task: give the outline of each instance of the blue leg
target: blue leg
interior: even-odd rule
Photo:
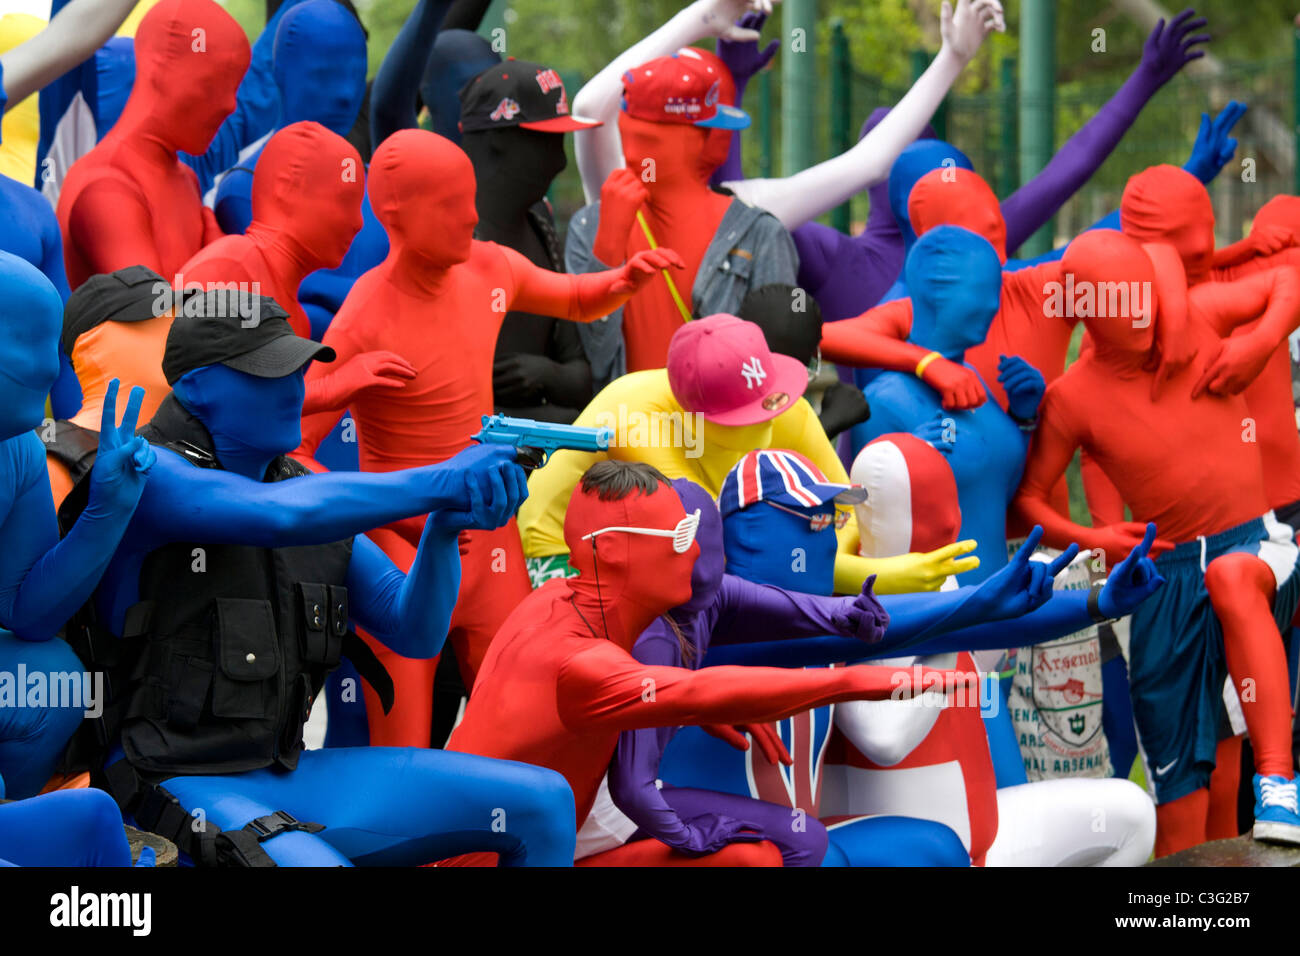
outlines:
[[[446,751],[400,748],[358,748],[303,752],[295,772],[261,770],[230,776],[173,778],[163,785],[188,810],[202,809],[206,818],[223,829],[242,827],[255,818],[282,809],[302,820],[326,824],[321,834],[284,833],[262,844],[279,865],[417,865],[472,851],[498,852],[503,866],[571,866],[575,842],[575,809],[571,790],[559,774],[540,767]]]
[[[1103,730],[1108,743],[1113,769],[1113,776],[1127,780],[1138,751],[1138,747],[1129,686],[1127,666],[1122,656],[1118,654],[1102,666],[1103,690]]]
[[[832,848],[822,866],[970,867],[970,857],[957,834],[948,827],[934,821],[894,816],[869,817],[833,825],[828,830]]]
[[[58,791],[0,806],[0,858],[16,866],[102,867],[133,865],[118,806],[107,793],[93,788]]]
[[[82,701],[62,701],[79,706],[51,706],[61,702],[47,697],[44,706],[29,706],[34,702],[28,696],[32,675],[41,674],[49,691],[51,674],[82,674],[83,666],[69,645],[57,638],[44,642],[25,642],[6,631],[0,631],[0,679],[8,682],[15,692],[15,698],[0,697],[0,775],[6,780],[9,799],[22,799],[37,794],[53,774],[64,746],[79,725],[87,706]],[[16,687],[21,663],[27,676],[27,687]]]

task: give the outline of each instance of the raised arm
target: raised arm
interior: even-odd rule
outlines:
[[[620,138],[616,122],[622,93],[623,76],[628,70],[655,58],[668,55],[705,37],[726,37],[732,39],[757,39],[757,31],[741,28],[734,22],[749,9],[770,14],[774,0],[696,0],[661,27],[622,53],[584,85],[573,98],[574,115],[603,121],[603,126],[577,131],[574,135],[574,150],[587,204],[594,202],[599,196],[601,186],[612,171],[624,165]]]
[[[593,646],[570,659],[561,670],[556,687],[560,718],[571,728],[625,730],[680,724],[737,724],[776,720],[822,705],[843,700],[905,698],[932,686],[942,690],[974,685],[974,674],[924,668],[918,672],[872,667],[820,670],[719,667],[694,672],[683,668],[642,665],[613,644],[592,641]]]
[[[892,164],[906,146],[916,140],[967,63],[975,56],[988,33],[1004,29],[1001,4],[994,0],[957,0],[956,10],[945,0],[941,15],[942,47],[932,63],[890,113],[867,135],[845,153],[783,179],[757,179],[726,183],[742,200],[773,213],[790,231],[843,203],[870,186],[887,179]]]
[[[121,427],[116,420],[117,379],[109,384],[104,402],[98,454],[89,478],[89,492],[86,507],[66,536],[59,539],[42,443],[34,433],[27,433],[15,441],[11,463],[17,493],[0,529],[6,547],[0,552],[0,622],[22,640],[47,641],[90,596],[128,528],[156,454],[143,438],[134,437],[136,419],[144,394],[143,389],[133,388]]]
[[[47,27],[35,36],[0,56],[0,66],[10,109],[92,56],[119,28],[136,5],[137,0],[71,0],[50,21]]]
[[[370,103],[370,126],[371,142],[377,146],[392,133],[417,126],[416,105],[420,80],[440,26],[452,4],[452,0],[419,0],[393,41],[374,79]]]
[[[1060,208],[1092,175],[1111,153],[1153,95],[1188,63],[1205,54],[1194,46],[1209,40],[1209,35],[1194,33],[1207,24],[1204,18],[1192,19],[1195,13],[1189,8],[1173,18],[1167,27],[1163,18],[1147,38],[1139,65],[1114,95],[1056,153],[1044,169],[1001,204],[1006,224],[1006,251],[1009,256],[1031,235],[1054,216]]]

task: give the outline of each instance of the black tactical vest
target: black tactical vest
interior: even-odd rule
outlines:
[[[121,739],[128,761],[145,775],[233,773],[271,766],[294,769],[302,747],[302,729],[311,705],[328,672],[338,664],[349,623],[346,577],[352,548],[352,538],[326,545],[275,549],[196,543],[173,543],[147,555],[139,580],[140,602],[127,611],[122,637],[132,657],[124,663],[126,680]],[[219,468],[207,430],[170,395],[139,434],[202,468]],[[309,473],[307,469],[282,455],[270,465],[265,481],[289,480]]]

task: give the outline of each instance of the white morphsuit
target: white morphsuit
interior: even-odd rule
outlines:
[[[871,132],[843,154],[784,178],[742,180],[724,183],[743,201],[774,214],[789,231],[799,227],[886,178],[899,152],[918,137],[966,64],[974,57],[989,32],[1005,30],[1001,4],[995,0],[957,0],[955,13],[948,0],[943,1],[941,16],[942,47],[935,59],[902,99]],[[707,37],[722,37],[732,40],[757,40],[758,32],[737,27],[734,22],[747,11],[770,13],[774,0],[697,0],[653,33],[621,54],[587,83],[574,98],[574,114],[604,121],[604,126],[575,132],[575,153],[587,202],[594,203],[608,174],[625,165],[617,123],[624,74],[636,66]]]
[[[1147,861],[1155,842],[1156,808],[1144,790],[1124,779],[1068,778],[1013,786],[997,790],[998,830],[984,860],[987,866],[1137,866]],[[971,830],[963,772],[957,760],[940,764],[893,770],[873,770],[844,766],[828,767],[822,809],[825,814],[899,814],[941,822],[954,830],[969,850]],[[835,727],[867,758],[883,768],[899,764],[932,730],[942,709],[920,697],[907,701],[858,701],[839,704],[835,712]],[[860,528],[881,526],[879,534],[862,539],[911,542],[910,525],[913,519],[906,456],[886,438],[864,448],[850,471],[853,482],[867,486],[869,498],[857,507]],[[953,665],[939,656],[872,663],[923,663],[939,667]],[[863,549],[864,557],[889,557],[890,553],[872,554]],[[873,509],[887,520],[873,523]],[[957,585],[950,578],[944,589]]]

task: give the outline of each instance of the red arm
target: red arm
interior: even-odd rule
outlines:
[[[349,337],[335,332],[337,319],[322,339],[322,343],[335,349],[337,357],[333,363],[313,362],[307,372],[305,381],[306,389],[301,431],[303,440],[292,456],[317,471],[326,470],[313,459],[320,444],[339,420],[341,409],[336,405],[332,407],[323,407],[322,400],[327,400],[331,389],[330,376],[341,366],[361,351]],[[330,402],[324,401],[324,406],[328,406]]]
[[[594,321],[609,314],[621,306],[646,282],[657,279],[659,271],[668,267],[681,267],[681,260],[672,250],[663,248],[638,252],[623,266],[603,272],[574,275],[553,272],[535,265],[513,250],[499,247],[514,278],[515,290],[509,309],[583,322]]]
[[[1060,422],[1059,413],[1055,412],[1060,395],[1056,387],[1062,380],[1058,380],[1048,391],[1040,407],[1040,418],[1028,455],[1023,476],[1012,507],[1030,525],[1039,524],[1044,528],[1043,543],[1062,550],[1077,541],[1081,547],[1093,547],[1092,530],[1081,527],[1060,514],[1050,504],[1051,491],[1068,467],[1079,444],[1078,438]]]
[[[821,346],[823,356],[831,361],[856,367],[882,369],[914,374],[918,365],[931,352],[906,340],[911,330],[912,308],[910,299],[904,298],[881,304],[857,317],[823,324]],[[927,363],[920,378],[939,393],[943,407],[949,410],[962,410],[977,407],[988,397],[975,371],[938,356]]]
[[[846,700],[904,698],[930,687],[976,686],[976,675],[952,671],[859,665],[845,668],[797,669],[740,666],[717,666],[695,671],[683,668],[642,665],[613,644],[599,643],[567,660],[559,675],[556,688],[561,719],[572,728],[625,730],[686,724],[749,723],[781,719],[821,705]],[[914,678],[920,675],[920,684],[913,690]]]
[[[1215,394],[1237,394],[1246,388],[1261,372],[1276,349],[1283,346],[1288,336],[1300,323],[1300,271],[1294,265],[1282,265],[1249,274],[1234,280],[1214,283],[1210,288],[1197,287],[1197,303],[1205,316],[1221,335],[1230,335],[1232,329],[1258,319],[1252,329],[1222,340],[1217,353],[1193,388],[1193,398],[1205,390]]]

